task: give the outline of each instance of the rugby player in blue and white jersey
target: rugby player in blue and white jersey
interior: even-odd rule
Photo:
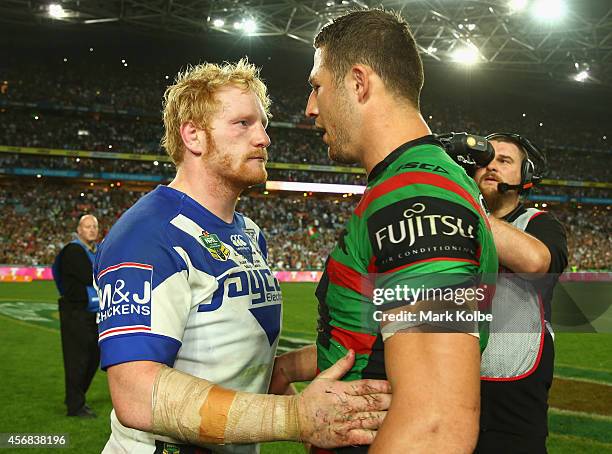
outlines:
[[[314,376],[314,371],[300,370],[300,361],[286,361],[284,368],[273,368],[282,315],[280,285],[267,266],[267,248],[263,235],[253,221],[235,211],[236,200],[245,188],[265,181],[268,139],[266,131],[269,99],[256,67],[243,60],[235,64],[201,64],[178,75],[174,85],[167,88],[164,101],[165,136],[162,143],[178,169],[175,179],[167,186],[160,186],[142,198],[120,218],[99,248],[93,272],[100,299],[99,334],[102,368],[108,371],[108,380],[114,408],[111,414],[112,433],[103,452],[155,453],[160,452],[218,452],[257,453],[259,441],[298,440],[324,447],[371,443],[390,401],[388,382],[372,380],[344,383],[337,380],[350,368],[355,358],[352,352],[314,380],[300,395],[266,395],[272,378],[271,392],[284,392],[274,384],[283,382],[283,377]]]

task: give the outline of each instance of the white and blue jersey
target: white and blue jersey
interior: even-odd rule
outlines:
[[[226,223],[184,193],[165,186],[160,186],[141,199],[119,219],[99,248],[94,266],[94,280],[100,300],[99,325],[99,340],[102,370],[117,364],[134,361],[156,361],[231,389],[266,394],[269,384],[281,325],[282,311],[282,298],[279,284],[267,265],[267,249],[264,237],[255,222],[236,212],[232,223]],[[113,411],[111,415],[112,434],[106,448],[109,452],[154,453],[156,440],[174,442],[167,438],[127,428],[120,424]],[[217,452],[257,452],[257,445],[220,445],[209,447]]]

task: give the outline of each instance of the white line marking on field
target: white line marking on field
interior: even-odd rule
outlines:
[[[557,378],[567,380],[583,382],[590,383],[607,386],[612,386],[612,383],[594,379],[579,377],[568,376],[564,375],[554,374],[554,378]]]
[[[604,421],[612,422],[612,416],[603,415],[595,413],[590,413],[578,411],[571,410],[561,409],[554,407],[550,407],[550,412],[563,415],[572,416],[582,417],[601,420]]]

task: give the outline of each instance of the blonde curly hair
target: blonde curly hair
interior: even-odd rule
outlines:
[[[185,71],[178,73],[173,85],[168,86],[164,94],[163,107],[163,119],[165,130],[161,143],[175,165],[179,166],[183,160],[185,149],[180,132],[181,124],[191,121],[199,128],[209,132],[212,118],[218,111],[219,105],[216,95],[220,88],[230,85],[253,91],[262,103],[265,113],[269,116],[270,99],[267,93],[267,88],[259,75],[259,68],[249,62],[247,58],[243,58],[236,63],[226,62],[222,64],[206,63],[188,67]]]

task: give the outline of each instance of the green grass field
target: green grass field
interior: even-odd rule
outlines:
[[[82,420],[66,417],[63,402],[63,373],[55,289],[52,282],[35,282],[27,284],[0,283],[0,343],[2,354],[0,397],[3,409],[0,415],[0,433],[64,433],[70,436],[70,448],[58,452],[99,453],[109,436],[109,416],[111,405],[105,374],[99,371],[88,394],[88,402],[100,416],[94,420]],[[556,377],[551,397],[549,452],[566,454],[612,452],[612,334],[559,333],[556,342]],[[317,312],[313,294],[314,284],[289,284],[283,286],[285,306],[284,324],[280,346],[281,350],[294,348],[314,339]],[[581,300],[580,295],[609,295],[610,287],[590,284],[571,284],[571,292],[575,301]],[[303,447],[294,443],[274,443],[263,445],[262,453],[303,453]],[[55,449],[32,449],[27,452],[50,453]]]

